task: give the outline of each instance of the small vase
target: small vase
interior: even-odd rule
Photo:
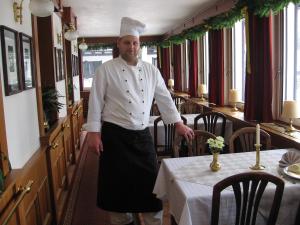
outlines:
[[[219,162],[218,163],[218,158],[219,152],[214,152],[212,153],[213,155],[213,160],[210,165],[211,170],[214,172],[216,172],[221,169],[221,166]]]

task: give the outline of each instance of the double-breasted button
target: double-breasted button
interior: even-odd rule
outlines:
[[[143,99],[142,103],[146,102],[144,101]]]
[[[125,92],[129,93],[129,90],[128,90]]]
[[[130,111],[129,115],[133,115],[132,114]]]
[[[145,92],[144,91],[142,88],[141,92]]]
[[[123,72],[125,72],[125,69],[122,69]]]
[[[144,80],[142,79],[141,77],[140,81]]]
[[[127,79],[124,81],[127,82]]]
[[[145,123],[142,123],[142,127],[144,124]]]
[[[129,99],[129,103],[133,103],[130,101]]]
[[[145,114],[145,112],[142,112],[142,114]]]

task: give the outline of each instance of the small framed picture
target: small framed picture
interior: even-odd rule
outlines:
[[[60,80],[63,80],[65,78],[64,65],[64,51],[62,50],[60,50],[60,60],[61,68],[60,73],[61,71],[60,76]]]
[[[60,56],[59,49],[55,48],[54,49],[55,56],[55,60],[56,76],[56,81],[59,81],[60,79]]]
[[[2,54],[4,78],[5,94],[7,96],[15,94],[21,92],[22,90],[20,71],[20,62],[18,49],[18,32],[10,28],[4,26],[0,26],[1,44]]]
[[[34,87],[35,87],[34,67],[32,52],[32,41],[31,37],[25,34],[21,33],[19,34],[20,40],[20,49],[22,73],[22,77],[23,85],[24,89],[30,89]]]

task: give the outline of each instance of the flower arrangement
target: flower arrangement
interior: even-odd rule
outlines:
[[[222,149],[224,146],[224,138],[220,136],[217,136],[215,139],[211,138],[208,139],[207,142],[209,145],[209,147],[212,153],[214,153],[222,151]]]

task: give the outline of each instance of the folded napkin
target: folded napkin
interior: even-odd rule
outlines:
[[[289,166],[288,167],[288,171],[293,173],[298,174],[300,175],[300,163],[295,163],[297,164],[293,164]]]
[[[282,156],[281,160],[279,162],[279,167],[283,168],[289,166],[293,164],[300,163],[300,152],[291,151],[284,153]]]

